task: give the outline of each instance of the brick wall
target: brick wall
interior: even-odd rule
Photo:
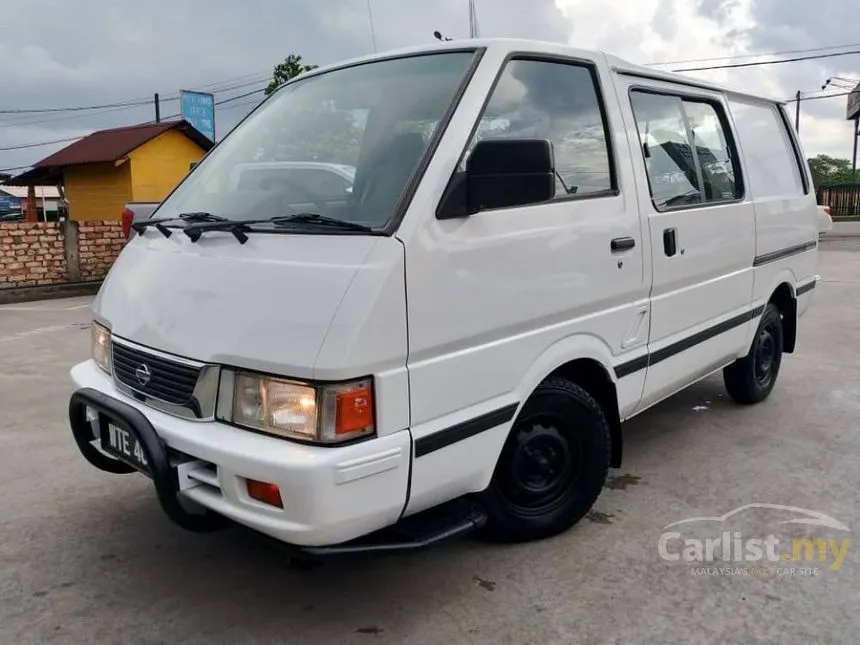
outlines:
[[[26,222],[0,223],[0,291],[11,288],[50,285],[81,281],[97,281],[104,277],[124,243],[121,223],[116,221],[98,222],[79,222],[66,221],[59,223],[32,223]]]
[[[56,284],[66,280],[67,268],[62,231],[59,223],[39,223],[18,222],[14,223],[0,223],[0,289],[4,288]]]
[[[80,272],[80,280],[93,280],[103,278],[122,248],[125,240],[122,231],[121,222],[109,221],[101,222],[79,222],[78,241]]]

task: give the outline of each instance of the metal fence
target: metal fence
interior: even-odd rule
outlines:
[[[829,206],[831,210],[831,217],[834,219],[852,217],[860,217],[860,183],[852,183],[850,184],[841,184],[822,187],[817,189],[816,194],[818,204]]]

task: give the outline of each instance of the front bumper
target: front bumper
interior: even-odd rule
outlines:
[[[248,431],[218,422],[198,422],[177,418],[144,405],[116,390],[110,377],[90,360],[76,365],[70,373],[77,388],[70,403],[70,420],[80,450],[93,465],[111,472],[128,472],[118,462],[109,460],[90,443],[93,437],[85,408],[95,409],[119,426],[137,434],[146,452],[158,498],[164,510],[176,523],[192,530],[209,530],[223,516],[283,542],[299,546],[322,546],[342,543],[396,523],[405,507],[412,444],[408,430],[346,446],[324,447],[305,445]],[[247,496],[246,478],[278,484],[285,508],[266,505]],[[183,497],[212,512],[201,516],[187,510],[187,504],[178,503]]]

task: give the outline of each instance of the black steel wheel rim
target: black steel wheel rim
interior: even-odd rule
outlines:
[[[511,511],[521,516],[537,516],[552,512],[566,503],[575,493],[583,472],[583,453],[581,443],[569,420],[556,415],[542,414],[519,420],[502,454],[502,471],[498,486],[501,497]]]
[[[765,387],[771,381],[776,370],[777,350],[777,346],[776,335],[771,324],[759,329],[756,340],[756,346],[754,354],[754,362],[755,378],[758,384]]]

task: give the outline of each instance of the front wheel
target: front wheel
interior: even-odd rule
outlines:
[[[500,541],[513,542],[544,538],[563,532],[579,521],[587,512],[600,494],[608,473],[611,437],[608,423],[601,407],[587,391],[577,385],[564,379],[552,378],[540,385],[523,407],[504,445],[490,485],[483,495],[483,502],[489,518],[484,532],[487,537]]]
[[[782,319],[779,309],[773,304],[769,302],[762,315],[752,345],[747,355],[725,368],[723,373],[725,386],[731,397],[737,402],[748,405],[760,402],[769,396],[775,385],[781,364],[783,349],[783,330]]]

